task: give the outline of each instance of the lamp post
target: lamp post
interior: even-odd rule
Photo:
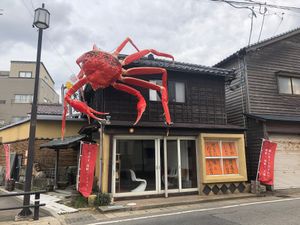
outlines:
[[[34,88],[34,92],[32,105],[31,112],[30,129],[29,138],[28,151],[26,171],[25,178],[24,192],[29,192],[31,189],[32,172],[34,157],[34,153],[35,135],[36,131],[37,111],[38,91],[39,85],[40,65],[41,53],[42,41],[43,29],[47,29],[49,26],[50,18],[50,14],[48,10],[44,8],[44,2],[41,8],[35,9],[34,20],[33,24],[38,30],[38,40],[37,51],[36,70]],[[32,213],[29,208],[24,208],[18,215],[24,217],[31,215]],[[23,205],[29,205],[30,201],[30,195],[24,195]]]

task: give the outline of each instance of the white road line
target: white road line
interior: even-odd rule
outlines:
[[[281,202],[290,201],[300,200],[300,197],[296,197],[298,198],[290,198],[274,200],[245,203],[237,204],[233,205],[229,205],[225,206],[208,208],[201,209],[197,209],[184,211],[176,212],[161,214],[146,216],[137,217],[133,218],[123,219],[107,221],[100,222],[88,224],[91,225],[99,225],[110,224],[126,222],[139,220],[155,218],[184,214],[192,213],[197,212],[213,211],[214,210],[225,209],[238,207],[242,207],[246,206],[264,204]]]

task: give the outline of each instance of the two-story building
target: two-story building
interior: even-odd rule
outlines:
[[[259,157],[261,148],[262,138],[269,139],[278,143],[277,151],[275,156],[274,187],[276,189],[300,187],[300,108],[300,29],[296,29],[291,31],[271,38],[244,48],[228,57],[215,66],[229,69],[231,68],[237,68],[237,78],[226,89],[226,110],[228,117],[228,122],[234,124],[247,127],[247,162],[249,179],[256,179]]]
[[[26,118],[31,109],[31,104],[33,99],[35,71],[36,63],[28,61],[11,61],[10,71],[0,71],[0,127],[10,123],[16,122],[22,119]],[[54,82],[51,76],[43,63],[41,63],[40,72],[39,88],[38,99],[38,103],[59,103],[59,96],[54,89]]]
[[[103,147],[97,160],[101,162],[101,170],[96,172],[102,180],[102,191],[110,193],[115,197],[146,195],[165,195],[184,192],[197,192],[202,195],[241,192],[245,192],[247,178],[243,127],[228,124],[225,109],[225,83],[230,83],[235,77],[235,71],[177,62],[173,63],[149,57],[134,62],[128,67],[161,67],[166,69],[168,73],[169,105],[173,125],[169,126],[165,125],[162,106],[159,97],[155,91],[136,87],[146,99],[147,107],[140,122],[134,126],[136,115],[136,105],[137,101],[134,96],[121,92],[110,87],[102,90],[93,91],[89,85],[85,89],[85,98],[90,106],[99,111],[110,112],[111,123],[104,128]],[[138,77],[158,84],[162,76],[154,74],[141,76]],[[99,138],[99,134],[95,133],[95,137]]]

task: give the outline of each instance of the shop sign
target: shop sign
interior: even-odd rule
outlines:
[[[91,194],[93,185],[94,173],[97,156],[97,154],[98,144],[86,143],[82,143],[81,146],[81,151],[80,166],[78,184],[78,190],[84,197],[88,197]]]
[[[260,156],[260,160],[258,174],[258,180],[262,183],[268,185],[273,185],[274,181],[274,164],[275,152],[277,147],[277,143],[269,141],[270,140],[263,139],[262,144],[262,146]]]
[[[4,144],[5,157],[6,167],[6,173],[5,180],[10,180],[10,144]]]

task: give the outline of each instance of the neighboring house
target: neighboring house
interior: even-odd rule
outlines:
[[[275,181],[274,188],[276,189],[300,187],[300,122],[300,29],[296,29],[291,31],[244,48],[225,59],[215,66],[228,69],[237,68],[237,78],[226,89],[226,109],[228,116],[228,121],[233,124],[247,127],[247,162],[249,179],[255,179],[257,171],[262,138],[267,138],[278,143],[278,146],[275,158]]]
[[[72,167],[77,169],[79,150],[79,144],[80,140],[86,138],[86,135],[78,135],[78,133],[84,125],[88,125],[86,119],[72,118],[68,118],[67,121],[66,138],[64,144],[60,144],[61,131],[62,105],[42,104],[44,105],[38,105],[37,113],[38,111],[36,126],[34,153],[34,163],[38,163],[41,169],[53,178],[55,166],[57,162],[56,159],[59,150],[58,162],[59,174],[64,173],[64,179],[66,179],[66,169]],[[5,167],[5,153],[3,148],[3,144],[10,144],[10,153],[12,165],[12,177],[18,181],[23,182],[24,178],[19,170],[27,165],[28,147],[29,137],[30,119],[29,117],[22,120],[5,126],[0,129],[0,167]],[[49,146],[49,141],[52,141],[53,139],[57,139],[57,143],[61,145],[59,149],[48,148],[44,146]],[[60,180],[65,181],[61,176]]]
[[[140,122],[136,126],[132,126],[137,116],[135,97],[123,92],[116,90],[111,87],[94,92],[89,85],[85,89],[85,98],[90,106],[99,111],[109,112],[111,117],[111,124],[104,126],[103,149],[100,154],[101,167],[102,191],[112,193],[113,197],[153,195],[176,193],[197,192],[202,195],[241,192],[246,191],[247,176],[245,159],[244,128],[228,124],[225,109],[225,83],[235,79],[234,71],[191,64],[161,60],[148,57],[134,62],[128,67],[162,67],[168,71],[169,106],[173,125],[165,126],[162,106],[158,95],[154,91],[133,86],[146,98],[147,107]],[[144,75],[137,77],[159,83],[162,75]],[[94,137],[99,137],[99,134],[95,133]]]
[[[27,61],[11,61],[10,71],[0,71],[0,127],[23,119],[27,117],[27,113],[31,112],[31,104],[33,99],[35,71],[36,63]],[[55,92],[54,87],[54,82],[46,68],[43,63],[41,63],[40,72],[39,88],[38,99],[38,103],[59,103],[59,95]]]

